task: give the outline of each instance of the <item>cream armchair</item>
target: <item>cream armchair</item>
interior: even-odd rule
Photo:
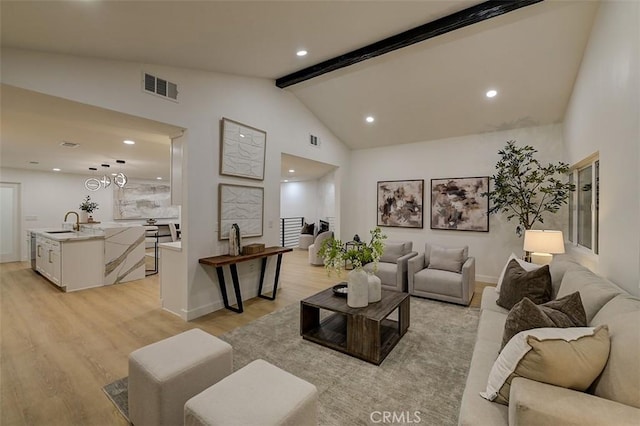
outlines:
[[[324,259],[318,255],[318,253],[324,241],[330,238],[333,238],[333,231],[326,231],[318,234],[313,244],[308,247],[308,253],[309,263],[313,265],[324,265]]]
[[[392,290],[403,292],[407,291],[408,276],[407,275],[408,261],[419,253],[412,251],[412,241],[385,241],[383,253],[378,264],[377,271],[374,272],[374,263],[369,263],[364,266],[365,271],[373,273],[380,278],[383,289]]]
[[[475,258],[468,256],[468,247],[454,249],[436,246],[426,243],[425,252],[409,260],[408,265],[408,287],[411,295],[434,299],[465,305],[469,305],[474,292],[475,280]]]

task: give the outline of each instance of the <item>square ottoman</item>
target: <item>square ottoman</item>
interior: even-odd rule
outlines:
[[[129,356],[128,400],[130,421],[136,426],[172,426],[181,425],[183,421],[185,401],[232,373],[233,369],[232,347],[227,343],[199,329],[193,329],[133,351]]]
[[[187,401],[184,410],[184,421],[186,426],[203,426],[222,425],[226,426],[281,425],[300,426],[317,424],[317,405],[318,393],[315,386],[259,358]]]

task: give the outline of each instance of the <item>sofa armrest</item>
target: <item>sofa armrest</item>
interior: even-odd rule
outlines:
[[[425,262],[425,257],[422,253],[409,259],[407,265],[408,289],[409,293],[413,293],[414,289],[414,275],[426,267]]]
[[[397,265],[397,270],[396,283],[402,283],[401,287],[401,291],[405,292],[407,291],[408,277],[408,261],[413,258],[417,256],[418,252],[412,251],[397,259],[396,263]]]
[[[640,418],[640,409],[585,393],[551,385],[523,378],[515,378],[511,385],[509,401],[509,426],[536,425],[550,425],[554,424],[571,425],[637,425]]]
[[[462,299],[466,302],[467,306],[470,302],[473,296],[475,288],[475,257],[468,257],[462,267],[461,274],[462,272]]]

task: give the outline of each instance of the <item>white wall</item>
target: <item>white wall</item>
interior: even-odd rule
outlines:
[[[338,215],[335,207],[336,203],[336,194],[335,187],[336,171],[332,171],[318,179],[318,202],[317,211],[318,217],[323,219],[330,218],[334,218]]]
[[[198,263],[197,259],[227,252],[227,242],[217,242],[218,210],[217,189],[220,182],[264,186],[264,234],[262,238],[244,239],[245,243],[261,241],[269,245],[278,245],[278,220],[280,216],[280,158],[282,152],[343,167],[349,159],[349,150],[288,91],[275,88],[274,81],[146,64],[93,59],[12,49],[2,49],[1,69],[3,83],[175,125],[186,129],[182,191],[182,226],[183,246],[182,255],[186,256],[184,282],[174,284],[184,288],[186,305],[179,314],[184,318],[193,318],[220,308],[222,304],[215,271]],[[265,180],[261,182],[219,175],[219,121],[224,116],[267,131]],[[144,70],[178,84],[180,96],[178,104],[141,92],[141,76]],[[252,263],[239,268],[245,298],[253,297],[257,291],[258,267]],[[310,146],[306,141],[310,133],[318,136],[324,141],[320,149]],[[342,177],[339,173],[335,196],[340,197]],[[272,286],[271,276],[267,276],[267,285]],[[269,275],[274,274],[271,265]]]
[[[281,217],[303,217],[307,223],[313,223],[317,221],[318,180],[281,183],[281,195],[280,213]]]
[[[638,266],[640,257],[640,204],[639,200],[640,136],[640,3],[636,1],[603,1],[600,5],[565,118],[565,130],[566,158],[569,163],[576,163],[594,152],[599,151],[600,165],[600,252],[596,259],[588,259],[596,271],[610,279],[634,294],[639,294],[640,270]]]
[[[515,235],[516,221],[507,222],[503,215],[491,215],[489,233],[478,232],[439,230],[430,230],[430,180],[441,178],[487,176],[495,174],[495,164],[499,160],[498,151],[503,148],[508,140],[516,140],[518,145],[531,145],[540,152],[535,156],[543,163],[562,161],[562,125],[551,125],[423,142],[389,147],[353,151],[349,172],[350,185],[347,206],[343,210],[343,230],[349,236],[356,233],[365,238],[369,236],[369,230],[376,227],[377,181],[424,179],[424,229],[385,227],[381,228],[390,240],[413,240],[414,251],[423,252],[425,242],[454,247],[469,245],[469,253],[476,258],[476,272],[478,281],[495,282],[511,251],[521,256],[523,240]],[[535,229],[563,229],[567,219],[566,210],[562,210],[553,217],[545,216],[545,225],[537,224]]]

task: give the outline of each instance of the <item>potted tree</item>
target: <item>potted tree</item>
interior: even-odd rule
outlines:
[[[371,237],[369,243],[361,243],[348,249],[339,239],[331,238],[324,241],[319,251],[319,255],[324,259],[324,264],[329,274],[334,271],[340,276],[348,263],[354,268],[348,273],[347,282],[348,289],[347,294],[347,304],[351,307],[362,307],[367,306],[369,302],[380,301],[380,281],[378,277],[366,273],[363,268],[365,264],[373,262],[375,271],[384,248],[383,240],[387,238],[382,232],[381,228],[377,227],[370,231]]]
[[[518,221],[516,232],[518,236],[522,236],[525,230],[531,229],[536,222],[544,223],[543,213],[556,213],[562,205],[567,203],[570,193],[575,190],[575,185],[564,181],[557,175],[566,175],[569,171],[569,165],[562,162],[544,165],[539,162],[533,155],[539,151],[528,145],[518,148],[514,140],[510,140],[504,148],[498,152],[501,157],[496,165],[497,173],[489,178],[493,184],[493,190],[480,194],[489,198],[491,205],[489,209],[490,214],[502,213],[506,214],[509,221],[514,218]]]

